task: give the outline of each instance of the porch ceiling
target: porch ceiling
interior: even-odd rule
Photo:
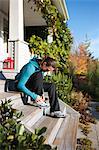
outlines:
[[[30,1],[28,4],[27,0],[24,0],[24,20],[25,26],[41,26],[46,25],[46,23],[44,19],[43,20],[41,12],[37,12],[35,11],[34,13],[34,8],[37,6],[33,5],[34,4]],[[32,6],[32,10],[31,8]]]
[[[24,22],[25,26],[42,26],[46,25],[46,23],[44,19],[42,18],[42,14],[39,12],[34,12],[33,10],[35,6],[34,7],[32,3],[33,2],[28,3],[27,0],[24,0]],[[66,5],[65,0],[52,0],[52,3],[56,5],[57,8],[64,18],[64,20],[67,20],[68,18],[68,14]],[[9,1],[11,0],[0,0],[0,11],[7,16],[8,15]],[[31,7],[32,5],[33,7],[33,9],[31,9]]]
[[[29,4],[27,1],[28,0],[24,0],[24,14],[25,22],[25,26],[42,26],[46,25],[46,23],[44,19],[43,20],[41,12],[35,12],[33,11],[36,6],[34,5],[33,4],[30,0]],[[69,18],[67,9],[65,0],[52,0],[52,2],[57,8],[61,14],[64,18],[65,21]],[[32,5],[32,10],[31,8]]]
[[[8,1],[10,0],[0,0],[0,11],[6,15],[8,15]]]

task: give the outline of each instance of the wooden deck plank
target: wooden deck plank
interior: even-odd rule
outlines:
[[[64,146],[63,150],[75,150],[76,138],[77,128],[78,122],[78,118],[76,118],[76,117],[71,115],[68,129],[65,135],[64,140]]]
[[[45,144],[46,143],[52,144],[60,127],[63,120],[63,118],[54,118],[46,116],[44,116],[32,127],[32,131],[34,131],[34,129],[38,128],[47,127],[47,130],[45,134],[44,135],[46,138]]]
[[[48,138],[46,139],[45,143],[52,144],[57,134],[60,129],[62,123],[64,119],[63,118],[59,118],[57,122],[54,126],[50,132],[50,134]]]
[[[23,105],[21,106],[17,105],[17,107],[14,107],[19,111],[21,111],[24,116],[21,118],[22,120],[35,111],[37,108],[32,106],[27,105]]]
[[[0,100],[8,97],[14,96],[16,94],[13,92],[0,92]]]
[[[22,121],[22,125],[23,123],[26,127],[31,128],[31,126],[35,124],[43,115],[43,111],[38,108],[36,109],[34,110],[36,111],[34,111],[28,115],[28,116],[23,119],[22,119],[21,123]]]
[[[6,80],[0,80],[0,92],[4,92],[5,84]]]
[[[21,97],[21,96],[19,92],[0,92],[0,101],[3,100],[3,102],[6,98],[6,100],[13,99],[11,100],[18,99]]]
[[[39,126],[39,128],[46,127],[47,127],[46,138],[48,134],[49,135],[53,127],[57,122],[58,119],[56,118],[46,117],[48,116],[43,116],[40,121],[36,122],[38,123],[33,126],[32,125],[32,129],[38,128]]]
[[[79,117],[77,115],[75,118],[75,124],[74,129],[73,133],[74,131],[72,138],[72,150],[76,150],[77,137],[77,132],[79,121]]]
[[[10,93],[2,92],[4,93],[0,93],[0,99],[5,99],[5,98],[9,99],[9,98],[13,99],[13,102],[11,103],[14,103],[13,107],[14,107],[20,111],[22,111],[24,115],[21,119],[23,120],[21,121],[29,131],[33,132],[35,128],[41,128],[45,126],[46,128],[47,126],[47,130],[45,134],[46,140],[47,138],[46,143],[57,145],[55,144],[58,143],[59,150],[74,150],[75,144],[77,125],[77,121],[76,117],[78,117],[78,113],[72,109],[70,110],[69,111],[70,107],[67,109],[69,113],[69,117],[64,119],[65,118],[54,118],[46,116],[43,116],[43,109],[38,109],[40,108],[28,105],[25,105],[23,104],[19,93],[12,92]],[[64,111],[67,106],[64,102],[60,101],[60,106],[62,111],[63,110]],[[61,134],[61,138],[59,137]],[[55,141],[55,137],[57,137],[56,139]],[[53,142],[54,140],[54,144]]]
[[[63,122],[58,133],[57,134],[55,139],[53,143],[53,145],[57,145],[58,149],[62,149],[61,145],[62,146],[63,139],[65,135],[66,130],[68,129],[69,123],[70,115],[67,115],[66,118],[64,118]]]
[[[72,118],[72,123],[71,124],[71,118],[70,116],[70,120],[69,124],[68,129],[65,134],[63,141],[64,141],[63,146],[63,150],[72,150],[72,142],[71,144],[72,138],[72,133],[74,129],[72,126],[72,124],[73,122],[74,125],[74,120]]]

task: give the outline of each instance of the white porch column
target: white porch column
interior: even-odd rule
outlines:
[[[0,13],[0,70],[1,72],[3,65],[2,67],[3,63],[2,65],[3,58],[2,53],[3,55],[3,34],[2,36],[3,32],[3,18],[1,14],[1,11]]]
[[[2,70],[3,66],[3,62],[5,58],[6,60],[7,54],[6,50],[7,52],[7,50],[5,46],[4,39],[4,31],[5,33],[4,28],[4,20],[8,21],[7,20],[8,18],[7,17],[0,9],[0,70]]]
[[[9,2],[9,32],[8,49],[9,57],[11,57],[11,58],[14,62],[14,68],[10,69],[9,67],[7,70],[3,70],[6,72],[11,72],[11,75],[13,71],[15,73],[19,72],[23,65],[27,63],[29,61],[30,55],[28,47],[28,42],[27,44],[24,40],[24,18],[23,11],[24,7],[23,2],[25,0],[9,0],[10,4]]]
[[[3,31],[4,33],[3,28],[3,17],[0,11],[0,62],[2,59],[2,54],[4,49],[3,44],[4,46],[3,39]]]
[[[9,17],[9,39],[12,40],[19,40],[23,41],[24,39],[24,30],[23,15],[23,0],[10,0],[10,4],[9,8],[10,6]]]

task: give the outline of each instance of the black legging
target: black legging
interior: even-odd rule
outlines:
[[[39,72],[37,72],[32,75],[31,76],[28,81],[27,80],[26,86],[30,91],[34,92],[39,95],[42,96],[43,92],[43,88],[45,92],[48,92],[49,98],[50,108],[50,112],[59,111],[60,109],[60,108],[57,95],[55,85],[53,83],[43,82],[43,76],[41,71]]]

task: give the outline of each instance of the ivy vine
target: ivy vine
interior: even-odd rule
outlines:
[[[48,27],[52,32],[54,39],[54,40],[51,45],[50,47],[53,49],[56,47],[58,48],[53,51],[55,52],[54,55],[56,52],[55,51],[57,51],[58,59],[60,63],[64,66],[64,64],[68,64],[65,62],[68,60],[68,56],[70,51],[73,40],[72,36],[69,29],[66,24],[65,22],[64,24],[64,19],[57,9],[56,6],[53,5],[51,0],[28,0],[28,2],[32,1],[34,6],[35,4],[36,6],[35,11],[41,11],[42,15],[46,22]],[[43,49],[42,50],[43,52]],[[45,52],[44,53],[45,55]]]
[[[73,41],[73,39],[70,30],[67,26],[65,22],[64,23],[64,19],[62,16],[59,12],[57,8],[53,5],[51,0],[28,0],[28,2],[33,2],[32,4],[36,6],[34,10],[35,11],[41,11],[42,15],[46,22],[48,29],[50,29],[52,33],[53,37],[53,42],[51,43],[46,42],[48,41],[44,41],[39,37],[34,35],[29,39],[29,43],[33,49],[33,53],[38,55],[38,54],[42,57],[46,56],[47,55],[51,56],[52,58],[56,59],[58,65],[59,71],[62,75],[62,79],[61,77],[60,79],[58,75],[56,75],[56,81],[59,82],[58,87],[59,91],[58,89],[59,94],[57,95],[61,95],[61,88],[62,90],[64,86],[64,92],[63,92],[62,96],[59,97],[63,100],[65,100],[63,99],[69,96],[67,96],[68,94],[66,93],[71,93],[70,92],[70,88],[69,88],[69,92],[68,91],[66,87],[71,87],[72,82],[70,82],[70,78],[67,78],[69,77],[65,75],[68,73],[68,58]],[[65,85],[64,84],[64,79],[66,80]],[[30,6],[33,8],[35,7]],[[50,34],[49,32],[48,34]],[[69,84],[68,82],[69,80]]]

